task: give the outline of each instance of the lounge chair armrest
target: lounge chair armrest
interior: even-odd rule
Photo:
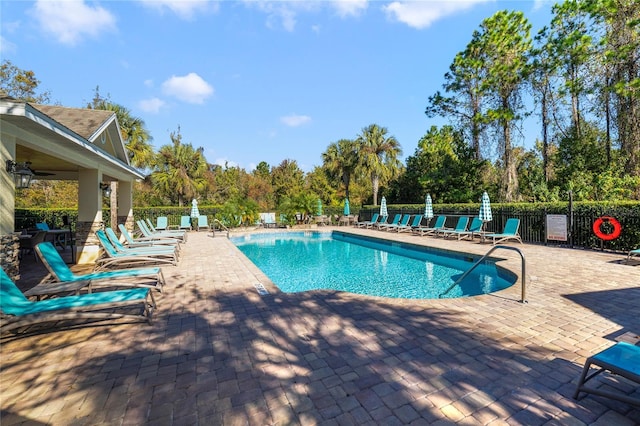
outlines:
[[[90,281],[77,281],[79,282],[59,283],[43,283],[39,284],[23,293],[27,297],[35,296],[39,299],[42,296],[54,294],[69,293],[79,294],[81,289],[89,287]]]

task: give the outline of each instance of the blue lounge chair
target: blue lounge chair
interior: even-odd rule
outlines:
[[[19,258],[22,258],[25,254],[29,253],[33,253],[34,258],[37,262],[38,258],[34,249],[36,245],[44,241],[47,235],[48,231],[44,230],[38,230],[34,232],[32,231],[31,237],[27,238],[20,238],[19,247],[20,249],[19,254]]]
[[[211,228],[208,222],[208,217],[205,215],[199,215],[198,218],[198,231],[202,229],[204,229],[208,231],[212,229]]]
[[[465,216],[459,217],[457,222],[455,228],[451,229],[444,228],[436,231],[436,235],[441,235],[445,238],[452,234],[455,235],[456,233],[465,232],[467,228],[469,222],[469,218]]]
[[[37,245],[35,250],[50,274],[50,278],[45,283],[39,284],[25,292],[25,296],[38,296],[50,293],[50,289],[55,286],[64,289],[66,284],[68,290],[76,292],[82,288],[86,288],[90,293],[94,287],[108,286],[146,287],[155,289],[161,292],[165,282],[162,270],[158,267],[96,272],[79,275],[74,274],[69,268],[51,242],[44,242]]]
[[[36,229],[44,231],[50,231],[50,228],[46,222],[40,222],[35,224]]]
[[[640,248],[638,249],[630,250],[627,257],[627,262],[629,262],[633,256],[640,256]]]
[[[10,331],[37,324],[62,321],[93,320],[104,320],[120,318],[151,321],[153,312],[156,307],[155,301],[149,289],[143,288],[109,291],[51,298],[46,300],[34,301],[28,300],[4,271],[0,267],[0,332]],[[124,308],[135,308],[136,314],[119,312]]]
[[[107,243],[115,250],[117,254],[140,256],[150,256],[164,258],[173,258],[177,264],[178,257],[176,251],[173,247],[159,248],[162,250],[156,251],[151,251],[154,247],[149,248],[143,247],[127,248],[119,244],[119,248],[115,246],[107,236],[105,231],[99,230],[95,232],[101,243]]]
[[[177,265],[177,257],[175,253],[165,254],[142,254],[134,252],[122,253],[117,251],[111,243],[103,230],[96,230],[96,235],[104,253],[104,257],[100,258],[96,260],[96,271],[113,268],[119,269],[124,268],[139,267],[145,265]]]
[[[457,236],[458,240],[464,239],[469,237],[472,241],[477,234],[482,237],[483,233],[483,224],[482,220],[478,217],[474,217],[468,229],[463,231],[458,232],[454,231],[448,234],[449,235],[453,236],[453,235]]]
[[[388,219],[388,216],[379,216],[377,222],[373,222],[369,224],[366,224],[365,227],[366,229],[370,229],[377,228],[379,225],[387,223]]]
[[[152,231],[146,223],[142,220],[137,220],[136,223],[141,234],[143,238],[169,239],[173,239],[182,241],[186,241],[186,237],[187,233],[184,231],[173,230],[161,231]]]
[[[436,218],[435,224],[431,227],[427,226],[423,227],[419,227],[413,230],[414,234],[423,236],[426,235],[431,235],[435,234],[439,230],[444,229],[447,216],[441,215]]]
[[[168,218],[165,216],[159,216],[158,218],[157,216],[155,228],[157,230],[161,230],[163,231],[168,229]]]
[[[640,406],[640,398],[635,398],[618,391],[607,390],[607,386],[602,386],[601,388],[589,387],[585,385],[587,381],[599,374],[606,371],[640,384],[640,346],[633,345],[625,342],[618,342],[612,346],[588,358],[585,363],[582,373],[577,385],[573,398],[577,400],[581,392],[594,394],[621,401],[633,405]],[[592,365],[596,367],[596,371],[589,375],[590,370]]]
[[[396,226],[402,217],[402,214],[395,214],[395,215],[391,222],[389,223],[380,223],[376,225],[375,226],[376,229],[381,230],[385,230],[387,227],[392,226]]]
[[[159,245],[179,246],[181,242],[178,238],[163,238],[151,236],[152,237],[139,237],[135,238],[131,235],[123,224],[119,224],[118,227],[120,230],[121,234],[125,239],[127,246],[132,247],[141,246],[145,246],[146,244]]]
[[[509,218],[506,222],[502,233],[497,233],[485,234],[485,239],[491,239],[494,245],[505,241],[512,240],[516,240],[522,244],[522,242],[518,232],[520,223],[520,219],[516,218]]]
[[[178,229],[188,231],[192,230],[191,220],[191,216],[181,216],[180,224]]]
[[[369,225],[375,224],[378,220],[379,216],[379,213],[374,213],[369,221],[365,221],[357,222],[356,221],[355,226],[361,228],[365,228]]]
[[[122,244],[112,228],[106,226],[105,233],[109,240],[118,252],[127,253],[131,253],[131,252],[152,254],[163,253],[170,253],[174,252],[178,257],[180,253],[179,251],[180,245],[176,240],[172,245],[165,244],[151,245],[153,241],[146,242],[146,245],[135,244],[134,246],[126,246]]]
[[[402,226],[408,226],[408,224],[411,218],[411,214],[404,214],[398,222],[394,224],[392,223],[382,228],[383,230],[388,231],[393,231]]]
[[[405,232],[409,232],[418,227],[419,227],[423,217],[422,213],[418,215],[415,215],[411,224],[407,224],[403,226],[399,226],[395,228],[398,233]]]
[[[147,217],[144,222],[147,226],[146,227],[152,235],[153,234],[166,234],[175,237],[179,235],[184,237],[185,231],[168,229],[164,230],[160,230],[155,227]]]

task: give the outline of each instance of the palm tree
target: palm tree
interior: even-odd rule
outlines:
[[[206,187],[205,173],[207,169],[207,163],[203,153],[203,148],[194,149],[192,144],[182,144],[182,138],[179,127],[177,131],[170,134],[173,145],[163,145],[155,159],[155,170],[152,174],[152,182],[155,189],[162,194],[177,202],[181,208],[187,199],[193,198]]]
[[[99,93],[99,88],[96,87],[94,97],[91,103],[86,106],[91,109],[111,111],[115,113],[123,141],[124,141],[130,163],[135,167],[140,168],[147,168],[151,166],[154,154],[152,147],[149,142],[151,138],[143,120],[132,115],[130,110],[121,105],[112,102],[108,99],[102,98]],[[110,185],[111,189],[110,203],[111,219],[111,224],[117,223],[117,181],[112,181]]]
[[[129,110],[118,105],[114,105],[114,109],[112,109],[116,114],[120,127],[121,133],[127,149],[130,162],[134,167],[141,168],[147,168],[152,164],[154,155],[152,147],[149,142],[151,138],[143,120],[130,114]]]
[[[91,109],[113,111],[116,115],[122,138],[127,149],[130,162],[134,167],[141,168],[146,168],[152,165],[154,155],[152,147],[149,143],[152,139],[142,119],[132,115],[129,109],[121,105],[112,102],[107,98],[102,98],[99,93],[99,88],[96,87],[94,97],[91,103],[86,106]]]
[[[356,141],[359,145],[360,166],[365,174],[370,175],[373,193],[373,203],[377,206],[377,197],[380,184],[385,184],[400,171],[402,165],[398,158],[402,153],[400,145],[394,136],[387,136],[388,132],[386,128],[372,124],[363,129]]]
[[[358,162],[358,147],[355,141],[347,139],[342,139],[337,142],[329,145],[326,151],[322,154],[323,164],[331,179],[340,180],[345,186],[346,199],[349,199],[349,189],[351,177],[355,172]]]

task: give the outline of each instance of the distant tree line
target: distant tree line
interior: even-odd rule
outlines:
[[[388,129],[377,124],[366,125],[356,136],[331,142],[320,156],[323,163],[305,174],[293,159],[284,159],[278,166],[262,162],[251,172],[237,166],[209,164],[202,149],[183,141],[180,128],[169,134],[169,142],[154,152],[143,120],[132,116],[128,109],[100,95],[98,87],[88,108],[112,110],[116,113],[132,165],[146,172],[147,178],[135,186],[134,200],[135,206],[186,205],[195,197],[201,204],[218,205],[240,218],[263,211],[314,213],[319,199],[325,205],[340,206],[347,197],[352,205],[377,204],[382,194],[392,203],[421,203],[429,192],[437,203],[477,202],[484,189],[498,202],[565,200],[570,190],[575,200],[640,200],[640,9],[634,0],[571,0],[553,5],[551,22],[532,37],[530,24],[521,11],[500,11],[481,22],[464,50],[455,55],[440,90],[427,99],[426,116],[449,118],[449,124],[427,128],[414,153],[400,163],[401,145]],[[6,59],[0,67],[0,89],[15,98],[38,103],[50,103],[50,92],[38,93],[39,82],[32,71],[21,70]],[[39,206],[66,207],[76,199],[70,182],[39,181],[18,198],[19,207]],[[533,115],[539,119],[541,136],[530,150],[523,149],[523,120]]]

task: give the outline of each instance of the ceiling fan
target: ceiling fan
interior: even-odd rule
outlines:
[[[51,176],[55,173],[43,172],[39,172],[31,168],[32,163],[28,161],[26,162],[16,162],[9,160],[7,160],[6,168],[9,172],[20,175],[44,176]]]
[[[55,175],[54,173],[44,172],[39,172],[31,168],[31,162],[28,161],[23,163],[25,168],[32,172],[34,176],[51,176]]]

